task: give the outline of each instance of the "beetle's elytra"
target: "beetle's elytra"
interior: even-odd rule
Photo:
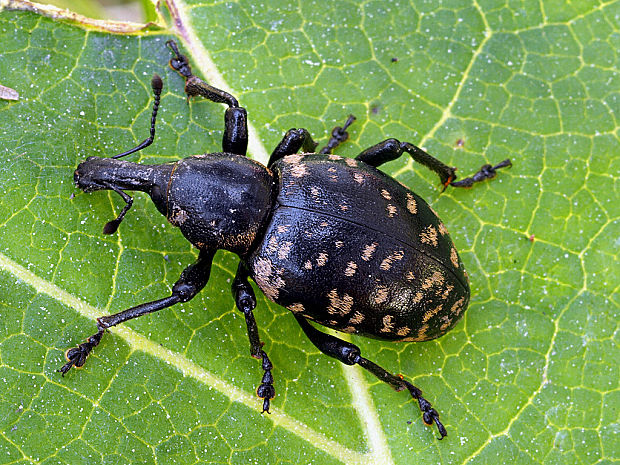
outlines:
[[[508,159],[495,166],[487,165],[471,177],[455,182],[455,170],[410,143],[388,139],[349,159],[330,153],[349,136],[346,130],[354,119],[352,115],[342,127],[335,127],[326,146],[316,154],[316,144],[306,129],[290,129],[273,152],[266,167],[245,157],[248,137],[246,112],[232,95],[211,86],[192,74],[189,63],[172,40],[167,43],[173,54],[169,65],[186,79],[185,90],[188,96],[202,96],[214,102],[227,104],[222,152],[193,156],[170,164],[144,165],[118,160],[153,143],[157,113],[163,82],[156,74],[151,82],[155,97],[149,138],[136,147],[110,158],[90,157],[78,165],[73,179],[82,191],[114,190],[127,202],[118,217],[105,225],[104,233],[113,234],[133,203],[126,190],[148,192],[159,211],[199,250],[197,261],[186,268],[174,285],[170,296],[96,319],[98,331],[85,342],[66,352],[68,361],[60,370],[64,376],[73,366],[81,367],[92,349],[98,345],[106,329],[133,318],[190,300],[205,286],[209,278],[213,256],[219,248],[235,252],[241,259],[231,287],[237,308],[245,314],[251,355],[262,360],[263,377],[257,391],[266,412],[275,393],[271,363],[262,346],[253,312],[257,302],[248,278],[252,278],[269,299],[290,309],[306,335],[321,352],[349,365],[358,364],[398,391],[406,389],[418,403],[425,423],[437,425],[441,439],[447,434],[438,414],[417,387],[362,357],[358,346],[321,332],[307,320],[344,332],[395,341],[423,341],[441,336],[457,323],[468,305],[470,294],[467,274],[443,223],[422,198],[376,168],[406,153],[438,174],[443,186],[465,187],[495,176],[497,169],[511,165]]]

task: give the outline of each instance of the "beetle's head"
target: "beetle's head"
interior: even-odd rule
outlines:
[[[107,189],[106,182],[110,182],[110,172],[111,164],[109,163],[112,159],[93,156],[79,164],[74,173],[74,182],[76,186],[85,192]]]

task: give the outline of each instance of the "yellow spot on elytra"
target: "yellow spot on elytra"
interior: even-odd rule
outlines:
[[[307,172],[307,168],[305,164],[295,164],[291,169],[291,175],[296,178],[300,178],[306,175],[308,171]]]
[[[426,312],[423,317],[423,323],[425,323],[431,318],[435,315],[442,310],[443,306],[444,305],[440,305],[435,308]]]
[[[417,205],[416,201],[414,197],[411,193],[407,192],[406,197],[407,195],[407,210],[412,214],[416,214],[417,212]]]
[[[327,263],[328,259],[328,254],[326,253],[321,252],[316,260],[317,262],[317,266],[319,266],[319,267],[323,266]]]
[[[374,300],[375,304],[380,304],[386,302],[388,298],[388,290],[387,286],[378,286],[376,290],[376,292]]]
[[[296,303],[289,305],[287,308],[294,313],[303,313],[305,310],[303,304],[299,303]]]
[[[357,311],[356,311],[353,316],[349,321],[348,323],[351,325],[357,325],[362,322],[365,318],[363,314]]]
[[[460,315],[465,308],[464,303],[465,298],[461,297],[452,307],[450,311],[452,314],[456,314],[456,316]]]
[[[455,248],[453,247],[451,248],[450,257],[451,261],[455,268],[459,268],[459,264],[458,255]]]
[[[382,320],[382,325],[383,323],[382,329],[381,327],[380,332],[392,332],[394,325],[395,324],[391,321],[393,320],[393,316],[391,315],[385,315]]]
[[[435,247],[438,245],[437,236],[438,238],[437,231],[433,225],[428,225],[422,232],[420,235],[420,241],[423,243],[430,244]]]
[[[435,271],[431,276],[426,279],[425,280],[422,285],[422,289],[426,290],[432,288],[430,287],[440,286],[444,283],[445,279],[443,275],[443,274],[438,271]]]
[[[345,315],[349,313],[352,309],[353,303],[353,297],[345,293],[340,297],[336,289],[332,289],[327,295],[329,299],[330,303],[327,309],[328,313],[333,314]]]
[[[346,276],[350,277],[354,275],[357,269],[357,264],[354,262],[352,261],[348,263],[344,273],[345,275]]]
[[[378,243],[374,242],[373,243],[365,246],[362,254],[361,258],[366,261],[369,261],[374,253],[378,245]]]
[[[292,242],[288,241],[286,241],[281,244],[277,254],[279,259],[283,260],[284,259],[288,258],[292,244]]]
[[[288,155],[284,157],[283,156],[283,161],[288,164],[294,164],[298,163],[303,159],[303,155],[299,154],[294,154],[292,155]]]
[[[402,337],[408,335],[411,331],[409,327],[405,326],[404,327],[398,328],[396,332],[397,335]]]
[[[394,251],[394,252],[384,259],[380,265],[380,268],[385,271],[389,270],[391,267],[393,262],[396,261],[401,260],[404,256],[404,252],[402,251]]]

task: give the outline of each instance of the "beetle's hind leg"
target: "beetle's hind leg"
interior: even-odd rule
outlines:
[[[217,103],[224,103],[229,106],[225,114],[225,127],[222,146],[224,152],[242,155],[246,155],[248,140],[247,113],[245,109],[239,106],[237,99],[229,93],[208,84],[193,74],[187,57],[181,54],[175,41],[170,40],[165,43],[171,50],[174,55],[169,63],[172,68],[185,78],[185,91],[189,98],[193,96],[201,96]]]
[[[254,292],[248,280],[249,275],[246,265],[240,261],[232,286],[232,290],[235,300],[237,308],[243,312],[245,317],[250,345],[250,352],[253,358],[262,359],[262,368],[264,372],[261,383],[257,389],[257,393],[258,397],[263,399],[263,412],[269,413],[270,404],[270,400],[275,397],[275,389],[273,385],[272,364],[267,355],[262,348],[262,344],[259,337],[257,324],[253,314],[253,311],[256,306],[256,300]]]
[[[86,342],[66,351],[67,363],[57,370],[64,376],[72,367],[82,367],[91,351],[99,344],[106,329],[131,319],[169,307],[177,303],[189,301],[205,286],[209,279],[211,266],[214,252],[202,250],[196,262],[185,268],[177,282],[173,286],[171,296],[139,305],[115,314],[101,317],[97,319],[97,333],[89,337]]]
[[[455,187],[469,187],[475,183],[495,177],[497,169],[509,166],[512,166],[510,160],[505,160],[495,166],[488,165],[484,165],[479,172],[470,177],[466,178],[461,181],[455,181],[456,177],[456,168],[446,165],[420,148],[408,142],[401,142],[395,139],[388,139],[365,150],[355,158],[372,166],[377,167],[386,162],[394,160],[398,158],[406,151],[416,161],[438,174],[441,182],[445,189],[448,185]]]
[[[436,424],[440,435],[439,439],[443,439],[447,434],[446,429],[439,419],[439,413],[432,407],[431,403],[424,398],[421,390],[401,377],[392,374],[369,360],[362,357],[360,349],[355,345],[330,335],[324,333],[311,326],[309,322],[301,315],[294,315],[306,335],[315,346],[323,353],[334,358],[347,365],[353,365],[357,364],[369,371],[379,379],[387,383],[397,391],[407,389],[411,395],[417,402],[422,413],[424,422],[428,425]]]

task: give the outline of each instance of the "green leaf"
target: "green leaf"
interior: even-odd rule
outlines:
[[[179,2],[168,0],[172,12],[161,11],[160,30],[122,35],[105,31],[119,24],[90,22],[82,18],[4,9],[0,14],[0,84],[19,91],[19,101],[0,100],[0,187],[0,431],[0,463],[128,463],[501,464],[611,464],[619,459],[618,418],[619,224],[620,2],[506,2],[482,1],[412,2]],[[305,127],[320,140],[351,113],[357,116],[350,138],[337,152],[351,156],[388,136],[415,143],[466,175],[484,164],[512,158],[513,168],[469,190],[451,189],[440,195],[436,176],[404,157],[381,167],[429,201],[449,228],[472,280],[472,302],[462,322],[446,336],[432,342],[395,344],[352,337],[368,358],[417,384],[439,412],[450,436],[439,443],[436,430],[425,427],[413,400],[367,374],[322,356],[305,338],[289,312],[261,297],[256,312],[261,337],[273,363],[277,395],[271,415],[262,414],[254,391],[262,375],[259,362],[250,357],[244,319],[235,308],[229,290],[238,259],[219,251],[209,284],[194,300],[113,328],[83,367],[63,377],[55,371],[64,363],[63,352],[95,332],[95,318],[167,295],[183,269],[197,254],[144,195],[136,195],[134,205],[116,235],[104,236],[101,227],[121,210],[122,200],[109,191],[85,194],[72,187],[73,170],[90,155],[112,156],[147,137],[152,100],[149,82],[155,71],[165,78],[155,144],[131,158],[149,164],[221,149],[223,107],[196,99],[187,106],[181,77],[167,67],[170,54],[163,43],[174,36],[193,61],[195,72],[234,93],[248,110],[252,130],[249,155],[263,161],[289,127]],[[10,1],[11,7],[27,10],[27,2]]]

